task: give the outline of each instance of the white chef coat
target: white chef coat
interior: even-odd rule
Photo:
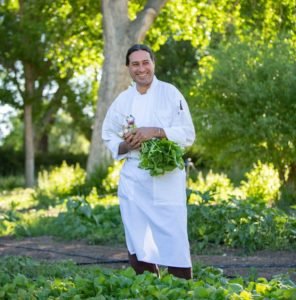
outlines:
[[[139,151],[135,150],[122,155],[118,154],[119,144],[123,141],[119,134],[126,121],[126,117],[132,115],[135,119],[135,126],[140,127],[162,127],[168,139],[174,141],[183,147],[191,145],[195,138],[195,132],[188,106],[183,96],[173,85],[160,81],[154,76],[152,84],[145,94],[140,94],[137,90],[135,85],[131,86],[117,97],[110,107],[103,122],[102,137],[105,143],[110,150],[114,159],[126,159],[120,174],[118,193],[122,218],[124,226],[127,247],[130,253],[137,255],[138,260],[173,267],[191,267],[191,263],[187,229],[186,184],[185,170],[176,169],[161,176],[150,176],[148,171],[138,168],[139,160]]]

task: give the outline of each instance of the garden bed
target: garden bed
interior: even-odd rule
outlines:
[[[16,239],[9,237],[4,237],[0,238],[0,256],[28,256],[38,260],[54,261],[70,259],[81,265],[88,265],[95,264],[113,268],[123,268],[127,266],[127,251],[125,247],[90,245],[83,241],[75,241],[67,242],[47,236],[39,237]],[[238,275],[245,276],[263,277],[270,279],[276,275],[289,273],[292,280],[296,281],[296,251],[273,251],[267,250],[261,251],[257,251],[248,256],[244,255],[238,250],[218,248],[216,252],[211,250],[212,255],[193,255],[192,259],[194,263],[200,262],[203,265],[217,267],[223,269],[225,276],[234,277]]]

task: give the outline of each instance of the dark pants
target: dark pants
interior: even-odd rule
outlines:
[[[143,271],[148,271],[154,273],[156,273],[159,277],[159,269],[157,265],[155,264],[145,262],[141,261],[138,261],[137,257],[134,253],[132,256],[129,252],[128,254],[130,263],[133,269],[135,270],[136,274],[141,274],[145,272]],[[188,279],[192,279],[192,269],[190,268],[170,267],[169,265],[168,269],[168,273],[180,278]]]

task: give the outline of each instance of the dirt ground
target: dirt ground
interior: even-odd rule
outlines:
[[[0,256],[28,256],[37,259],[49,261],[67,260],[70,259],[81,265],[95,264],[113,268],[123,268],[128,266],[127,259],[127,252],[126,248],[90,245],[83,241],[74,241],[70,242],[58,241],[51,237],[45,236],[32,238],[16,239],[9,237],[4,237],[0,238]],[[289,274],[292,280],[296,283],[296,251],[260,251],[248,256],[241,256],[238,251],[232,250],[223,250],[221,254],[209,255],[192,255],[193,262],[199,262],[206,266],[211,266],[221,268],[227,277],[244,276],[250,276],[263,277],[270,279],[274,276],[280,274]]]

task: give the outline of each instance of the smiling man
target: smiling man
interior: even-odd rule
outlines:
[[[126,64],[129,70],[130,75],[136,84],[138,92],[144,95],[148,89],[151,85],[153,80],[155,66],[154,57],[151,53],[144,50],[141,50],[141,46],[139,46],[140,50],[134,51],[138,47],[131,48],[129,52],[131,52],[127,58]]]
[[[165,138],[175,142],[182,147],[190,146],[194,142],[195,132],[190,113],[186,101],[178,89],[171,84],[158,80],[155,75],[155,60],[154,55],[150,48],[144,45],[136,44],[126,51],[126,65],[134,84],[120,94],[114,101],[107,112],[103,125],[102,136],[105,143],[112,153],[114,159],[125,159],[120,175],[118,194],[122,219],[124,226],[126,242],[131,265],[138,274],[148,271],[159,274],[158,265],[167,266],[168,272],[178,277],[188,279],[192,278],[190,251],[187,230],[186,181],[185,170],[176,169],[163,175],[152,177],[148,171],[139,168],[140,147],[143,142],[155,138]],[[131,131],[126,132],[123,136],[119,134],[127,121],[132,122],[136,127]]]

